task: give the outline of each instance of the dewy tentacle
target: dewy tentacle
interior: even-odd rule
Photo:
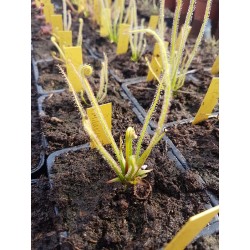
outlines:
[[[70,61],[69,63],[76,74],[81,81],[83,85],[89,100],[94,108],[94,111],[98,119],[98,120],[102,126],[106,135],[107,135],[111,142],[111,145],[118,160],[121,166],[123,163],[121,159],[119,149],[115,142],[115,141],[111,132],[108,126],[102,113],[98,103],[95,97],[90,85],[87,80],[86,77],[81,77],[81,76],[74,66]]]

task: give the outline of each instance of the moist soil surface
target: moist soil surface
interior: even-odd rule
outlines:
[[[58,234],[56,230],[55,223],[56,218],[54,211],[54,204],[50,201],[49,196],[51,191],[50,190],[48,179],[43,177],[38,180],[33,184],[31,186],[31,239],[32,237],[31,248],[33,250],[55,250],[58,245]]]
[[[167,136],[169,137],[185,158],[190,169],[200,175],[205,182],[207,190],[208,190],[215,194],[219,200],[219,119],[215,118],[211,118],[203,122],[196,125],[192,125],[191,123],[185,124],[180,124],[173,127],[168,128]]]
[[[100,37],[98,34],[96,38],[93,34],[87,38],[87,43],[93,54],[99,58],[103,58],[103,51],[107,55],[109,63],[109,68],[115,76],[121,79],[121,81],[127,80],[133,78],[142,76],[146,76],[147,68],[146,62],[143,56],[136,63],[131,60],[132,53],[131,55],[130,49],[127,53],[120,55],[116,55],[116,47],[117,47],[115,43],[111,43],[107,38]],[[147,53],[152,50],[151,46],[147,46],[145,53]]]
[[[159,249],[167,242],[169,242],[189,217],[206,209],[205,204],[209,202],[207,197],[204,193],[195,173],[188,171],[183,173],[178,170],[173,162],[169,160],[166,153],[164,140],[159,145],[154,148],[151,155],[146,162],[148,169],[154,169],[148,176],[147,180],[150,184],[152,188],[152,194],[144,200],[138,199],[133,193],[133,188],[129,187],[125,190],[121,184],[107,184],[106,182],[115,176],[105,161],[96,150],[81,150],[64,154],[56,158],[52,171],[53,188],[51,197],[59,210],[59,219],[57,225],[57,231],[67,231],[69,235],[66,241],[77,249]],[[106,147],[110,152],[110,147]],[[147,142],[143,145],[146,146]]]
[[[66,71],[66,69],[64,65],[60,62],[56,60],[51,60],[51,62],[43,63],[38,63],[38,72],[39,76],[38,81],[38,85],[41,86],[42,90],[47,93],[45,94],[53,93],[50,91],[68,89],[68,86],[64,78],[61,74],[58,68],[58,65]],[[101,65],[101,61],[90,56],[85,56],[84,59],[84,63],[91,65],[93,69],[93,74],[91,78],[91,80],[95,82],[96,84],[99,82],[100,76]]]
[[[67,83],[59,72],[57,65],[62,65],[56,61],[51,61],[51,63],[47,63],[46,65],[40,64],[38,64],[38,70],[39,74],[38,83],[41,87],[44,92],[48,92],[56,90],[61,90],[67,88],[68,88]]]
[[[42,107],[46,115],[42,117],[42,130],[48,143],[47,154],[60,149],[80,145],[86,143],[90,140],[84,131],[82,126],[80,114],[76,106],[72,93],[66,89],[64,92],[52,94],[43,100]],[[118,133],[119,136],[124,134],[127,127],[139,122],[135,114],[134,114],[128,101],[123,99],[120,93],[120,85],[114,81],[110,81],[110,84],[108,88],[107,96],[101,104],[112,102],[112,132],[115,137]],[[87,106],[83,103],[84,108],[88,108],[90,106]]]
[[[146,63],[145,57],[147,57],[150,61],[152,56],[152,52],[154,48],[155,40],[152,36],[144,35],[146,41],[145,48],[143,55],[136,61],[131,60],[132,54],[130,48],[130,44],[127,53],[118,55],[116,53],[116,49],[117,45],[115,43],[111,43],[108,39],[104,37],[100,37],[95,30],[95,36],[93,36],[93,33],[88,37],[86,41],[90,50],[93,52],[91,53],[95,55],[99,58],[103,58],[103,52],[105,52],[108,58],[109,62],[109,68],[116,77],[120,79],[120,81],[127,81],[134,78],[141,77],[146,77],[148,72],[148,67]],[[165,35],[166,41],[170,41],[170,29]]]

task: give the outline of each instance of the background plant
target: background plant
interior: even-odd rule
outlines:
[[[164,18],[165,1],[160,1],[160,15],[158,27],[158,33],[148,28],[146,29],[138,29],[135,31],[130,31],[133,33],[147,33],[153,35],[158,43],[160,44],[160,56],[163,64],[162,69],[162,73],[163,75],[167,74],[171,82],[171,88],[173,92],[175,92],[182,87],[185,81],[186,75],[192,61],[196,54],[202,39],[205,29],[206,24],[208,21],[212,0],[208,0],[202,25],[197,38],[193,47],[190,51],[186,50],[185,46],[187,41],[190,29],[190,25],[194,11],[195,7],[196,0],[190,0],[190,4],[187,13],[185,21],[182,27],[182,32],[178,33],[179,28],[179,24],[180,14],[183,0],[177,0],[172,29],[171,40],[171,46],[167,48],[163,46],[164,44],[164,37],[165,25]],[[177,45],[177,40],[179,33],[181,38]],[[166,76],[162,77],[166,79]]]
[[[73,4],[72,5],[76,6],[77,10],[74,11],[78,13],[79,16],[82,12],[85,17],[88,17],[91,12],[92,12],[93,0],[71,0],[69,1]]]
[[[107,23],[108,29],[108,33],[109,33],[108,37],[111,42],[113,42],[117,43],[118,41],[118,31],[119,25],[123,22],[125,6],[125,0],[115,0],[109,7],[109,3],[108,0],[99,0],[99,4],[100,4],[102,10],[105,8],[110,8],[111,10],[111,17],[107,16],[105,12],[103,12],[105,16],[105,22]]]
[[[105,53],[103,53],[104,57],[104,59],[101,64],[102,64],[101,72],[100,75],[100,79],[99,88],[95,98],[96,98],[97,102],[100,103],[104,100],[107,94],[108,82],[108,59]],[[79,71],[83,77],[91,76],[93,72],[93,70],[91,66],[89,65],[83,65],[79,67]],[[84,96],[85,91],[84,88],[81,92],[81,98],[84,103],[89,106],[92,103],[88,100],[88,96]]]
[[[183,0],[177,0],[176,10],[174,16],[174,20],[172,29],[171,42],[171,47],[169,53],[170,57],[169,58],[171,66],[171,72],[170,70],[171,78],[171,83],[173,91],[177,91],[178,89],[182,87],[185,81],[186,74],[190,66],[192,61],[196,54],[204,34],[205,28],[208,21],[212,2],[212,0],[208,0],[202,25],[199,33],[192,50],[188,53],[185,49],[185,45],[188,37],[190,25],[194,11],[196,0],[190,0],[190,5],[186,17],[184,25],[182,27],[183,30],[179,47],[176,49],[176,44],[178,33],[180,13],[182,5]],[[165,4],[161,2],[161,6]]]
[[[132,53],[132,58],[131,56],[132,61],[138,61],[144,53],[147,45],[146,40],[144,37],[144,33],[133,33],[135,34],[130,33],[130,45]],[[131,22],[131,30],[138,28],[137,8],[135,0],[132,0],[130,1],[129,10]],[[141,25],[140,25],[143,29],[145,19],[141,19]]]

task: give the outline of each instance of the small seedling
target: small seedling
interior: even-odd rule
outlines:
[[[96,95],[96,99],[98,103],[101,103],[105,98],[107,94],[108,80],[108,59],[105,53],[104,54],[104,60],[102,63],[102,67],[100,77],[99,89]],[[84,65],[86,66],[81,66],[79,70],[82,75],[82,77],[84,77],[92,75],[93,71],[92,67],[89,65]],[[85,96],[84,98],[84,88],[81,92],[81,98],[84,103],[89,106],[91,105],[91,102],[87,100]]]
[[[75,45],[80,46],[82,45],[83,36],[82,38],[83,26],[83,19],[81,18],[79,18],[79,28],[78,33],[77,44]]]

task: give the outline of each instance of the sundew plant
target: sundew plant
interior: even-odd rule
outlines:
[[[181,0],[177,0],[177,5],[174,20],[170,51],[165,47],[164,38],[164,5],[165,1],[161,1],[159,31],[158,33],[150,29],[140,29],[131,31],[135,33],[145,32],[153,35],[156,40],[159,44],[160,50],[160,55],[162,62],[162,74],[158,77],[148,62],[147,63],[158,83],[156,92],[150,108],[147,113],[139,136],[137,136],[133,127],[128,127],[125,134],[125,143],[120,139],[119,147],[108,127],[92,89],[86,76],[73,66],[75,65],[69,63],[78,76],[89,99],[100,124],[110,140],[112,149],[114,153],[114,157],[110,154],[102,144],[95,133],[86,112],[73,88],[71,83],[61,68],[61,70],[74,96],[75,101],[81,114],[83,127],[101,155],[107,162],[116,175],[114,178],[108,181],[110,183],[119,182],[125,185],[140,183],[148,174],[153,169],[147,169],[146,162],[153,148],[163,137],[167,131],[164,126],[167,116],[173,92],[182,85],[188,68],[195,54],[200,43],[209,14],[212,0],[208,0],[204,20],[199,34],[193,49],[185,63],[182,63],[183,53],[188,34],[188,28],[190,24],[195,4],[195,0],[191,0],[187,16],[183,28],[180,44],[177,50],[175,44],[178,33],[178,25],[182,2]],[[144,149],[142,145],[146,135],[146,131],[152,116],[157,106],[161,95],[163,96],[163,102],[160,108],[160,115],[157,122],[157,127],[154,132],[147,147]],[[125,144],[125,149],[121,146]],[[136,145],[133,145],[136,141]]]
[[[147,45],[146,40],[144,37],[144,33],[133,33],[135,34],[130,33],[130,45],[132,53],[131,61],[138,61],[144,53]],[[130,3],[129,9],[131,18],[131,28],[132,30],[139,27],[138,25],[137,10],[136,2],[135,0],[131,0]],[[141,22],[140,27],[143,27],[145,19],[142,19]]]
[[[102,15],[106,16],[105,17],[105,21],[108,28],[108,37],[111,42],[117,43],[118,41],[118,32],[119,26],[123,21],[124,12],[125,8],[125,0],[116,0],[110,5],[108,0],[99,0],[99,4],[100,4],[102,10],[104,10],[110,8],[111,12],[110,16],[109,14],[108,16],[106,11],[103,11]]]
[[[182,87],[185,81],[186,75],[191,63],[197,52],[202,40],[206,25],[208,21],[212,2],[212,0],[208,0],[207,3],[203,21],[202,25],[191,52],[187,54],[185,47],[188,37],[190,29],[190,26],[195,7],[196,0],[190,0],[190,4],[187,13],[185,21],[182,27],[182,32],[178,33],[179,27],[179,22],[181,9],[183,0],[177,0],[172,29],[171,40],[171,46],[166,48],[164,45],[164,32],[165,28],[164,17],[165,1],[160,1],[160,7],[159,30],[158,32],[154,31],[149,28],[145,29],[139,29],[131,31],[133,33],[147,33],[153,36],[159,44],[160,50],[160,57],[162,61],[162,76],[159,80],[165,84],[169,79],[171,87],[171,91],[175,92]],[[180,35],[180,39],[177,44],[178,35]]]

